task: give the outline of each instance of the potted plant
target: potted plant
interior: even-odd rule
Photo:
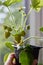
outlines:
[[[30,11],[28,12],[28,14],[25,13],[24,9],[25,7],[23,7],[22,6],[16,9],[14,13],[14,16],[13,13],[10,10],[9,6],[11,6],[12,4],[14,4],[14,3],[16,4],[16,3],[20,3],[21,2],[21,0],[7,0],[7,1],[2,2],[0,1],[0,5],[3,5],[6,6],[8,9],[9,10],[9,13],[10,14],[8,18],[11,16],[10,20],[11,19],[11,23],[9,24],[9,22],[7,21],[8,23],[4,22],[3,27],[4,27],[4,34],[5,34],[5,38],[8,39],[11,36],[11,37],[14,37],[12,38],[13,39],[13,42],[9,42],[7,41],[5,44],[8,48],[10,48],[11,50],[14,50],[15,47],[16,62],[17,62],[17,65],[32,65],[34,59],[38,60],[39,49],[40,50],[40,48],[42,48],[42,47],[38,47],[38,46],[32,46],[32,45],[28,44],[25,45],[24,43],[26,42],[27,40],[30,40],[31,38],[35,38],[35,39],[42,39],[39,37],[37,36],[28,37],[28,38],[24,39],[25,36],[27,34],[27,30],[29,30],[30,29],[30,25],[26,25],[26,21],[27,21],[28,17],[30,14],[33,8],[35,11],[39,12],[42,6],[43,7],[43,0],[31,0]],[[43,32],[43,27],[40,28],[40,31],[42,31]],[[8,55],[5,55],[4,60],[6,60],[6,58]],[[12,18],[12,19],[11,18]]]

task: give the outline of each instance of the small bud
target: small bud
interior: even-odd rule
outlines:
[[[27,25],[26,28],[28,31],[30,29],[30,25]]]
[[[19,12],[24,9],[26,8],[21,6],[19,8]]]

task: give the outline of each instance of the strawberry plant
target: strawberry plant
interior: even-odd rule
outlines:
[[[26,25],[26,21],[27,21],[28,17],[29,16],[33,8],[35,11],[39,12],[42,7],[43,7],[43,0],[31,0],[30,11],[28,12],[28,14],[25,13],[25,7],[22,7],[22,6],[18,7],[18,8],[15,8],[16,10],[14,11],[14,14],[11,12],[10,7],[12,4],[17,4],[17,3],[20,3],[22,0],[5,0],[4,2],[0,1],[0,5],[3,5],[3,6],[7,7],[8,11],[9,11],[9,16],[8,16],[8,19],[6,23],[6,19],[5,19],[5,22],[3,23],[4,33],[5,34],[5,39],[7,39],[9,38],[12,37],[13,40],[12,42],[9,42],[8,41],[5,43],[6,46],[12,50],[14,50],[14,48],[16,48],[16,50],[18,50],[22,48],[22,50],[21,53],[19,54],[19,61],[21,63],[21,65],[25,65],[25,63],[24,62],[26,62],[26,65],[30,64],[29,65],[33,65],[31,64],[33,60],[33,58],[31,52],[32,49],[30,48],[30,45],[28,45],[26,44],[26,45],[24,45],[25,41],[30,40],[31,38],[35,38],[35,39],[41,39],[40,37],[37,36],[28,37],[28,38],[24,39],[25,36],[26,36],[28,30],[30,30],[30,25],[28,24],[28,25]],[[8,55],[8,54],[4,57],[4,61],[5,61]],[[42,31],[43,32],[43,27],[40,28],[40,31]],[[26,51],[26,48],[28,52],[25,52]],[[9,21],[9,18],[10,18],[10,21]],[[24,58],[24,56],[26,57]],[[32,59],[32,61],[30,61]],[[28,49],[29,46],[29,49]],[[30,53],[27,53],[30,52]],[[10,17],[11,17],[11,18]],[[24,49],[24,50],[23,50]],[[28,55],[29,54],[29,55]],[[24,59],[23,59],[24,58]]]

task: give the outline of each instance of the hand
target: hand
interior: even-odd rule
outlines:
[[[38,60],[36,58],[35,60],[34,58],[33,63],[32,65],[37,65],[38,64]]]
[[[10,54],[9,54],[8,58],[4,65],[16,65],[16,62],[13,62],[14,57],[15,59],[15,55],[16,54],[12,53]]]
[[[15,55],[16,54],[12,53],[10,54],[9,54],[8,58],[4,65],[16,65],[16,62],[13,62],[14,57],[16,59]],[[36,65],[38,63],[37,60],[38,59],[35,59],[32,64],[32,65]]]

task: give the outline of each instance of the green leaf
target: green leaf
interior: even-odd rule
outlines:
[[[8,26],[4,25],[3,24],[4,30],[8,30],[9,32],[12,31],[12,28]]]
[[[13,36],[18,43],[20,43],[21,39],[21,35],[19,33],[14,35]]]
[[[9,32],[13,30],[11,29],[13,28],[9,27],[7,29]]]
[[[28,57],[25,51],[21,51],[20,55],[19,56],[19,61],[21,64],[22,65],[29,65],[29,64],[28,60],[29,62]]]
[[[13,47],[11,42],[7,42],[5,43],[6,47],[7,47],[14,51],[14,47]]]
[[[4,2],[3,5],[8,6],[10,6],[13,2],[14,4],[15,0],[8,0]]]
[[[19,56],[19,60],[21,64],[22,65],[32,65],[34,57],[32,53],[33,49],[30,47],[31,46],[27,44],[24,50],[22,50]]]
[[[40,31],[43,32],[43,27],[42,28],[41,26]]]
[[[43,0],[40,0],[40,2],[39,6],[42,7],[43,7]]]
[[[4,59],[4,63],[5,63],[8,57],[9,53],[7,53],[6,55],[5,53]]]
[[[13,30],[12,30],[13,32],[16,30],[18,30],[18,29],[20,30],[25,28],[23,28],[24,27],[24,23],[25,21],[24,21],[24,14],[23,14],[24,12],[22,11],[19,12],[19,7],[17,9],[15,9],[15,11],[12,13],[12,17],[14,16],[14,19],[13,20],[10,20],[10,15],[7,16],[4,20],[4,25],[5,25],[9,27],[10,26]],[[13,28],[13,27],[15,27]],[[23,9],[23,8],[22,8]],[[12,19],[12,18],[11,18]],[[14,30],[15,29],[15,30]],[[14,31],[13,31],[14,30]]]
[[[43,0],[31,0],[32,4],[31,7],[37,11],[40,11],[40,8],[43,7]]]
[[[16,0],[16,2],[21,2],[23,0]]]
[[[7,39],[9,37],[11,33],[8,31],[6,32],[5,33],[5,38]]]
[[[3,5],[8,6],[9,6],[14,3],[21,2],[23,0],[8,0],[4,2]]]
[[[21,36],[25,36],[26,34],[24,30],[23,29],[20,33]]]

